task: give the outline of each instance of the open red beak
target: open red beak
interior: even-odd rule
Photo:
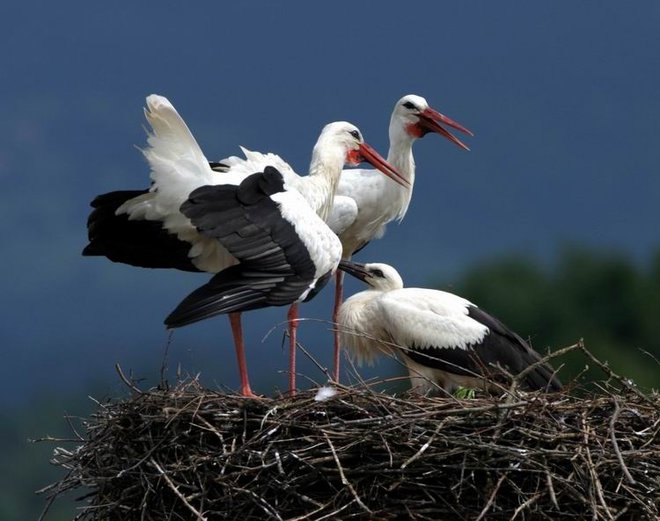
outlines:
[[[443,136],[462,148],[466,150],[470,150],[467,146],[455,136],[443,127],[440,125],[443,124],[453,128],[470,136],[474,135],[471,131],[448,117],[438,112],[431,108],[427,108],[423,112],[419,114],[419,120],[418,124],[424,132],[435,132]]]
[[[358,164],[365,161],[369,163],[384,174],[402,186],[409,187],[410,185],[409,181],[405,178],[374,149],[366,143],[360,143],[358,150],[352,150],[348,155],[349,164]]]

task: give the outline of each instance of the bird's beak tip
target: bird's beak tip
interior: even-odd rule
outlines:
[[[429,107],[420,114],[419,119],[419,124],[428,131],[434,132],[439,134],[446,138],[465,150],[468,151],[471,150],[459,139],[441,125],[443,124],[455,129],[469,136],[474,136],[473,132],[454,120]]]

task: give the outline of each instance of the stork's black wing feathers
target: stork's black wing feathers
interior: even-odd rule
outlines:
[[[468,316],[488,327],[489,332],[480,343],[471,345],[466,349],[455,347],[433,347],[422,349],[414,346],[405,354],[420,364],[463,376],[484,376],[495,381],[505,382],[506,378],[502,372],[497,370],[498,365],[514,376],[541,359],[540,355],[535,351],[518,335],[509,329],[496,318],[476,306],[468,306]],[[559,391],[562,386],[551,367],[543,363],[526,375],[522,382],[523,389],[536,390]]]
[[[315,276],[316,268],[305,245],[298,236],[292,223],[283,218],[279,205],[269,196],[284,190],[284,181],[278,170],[272,167],[266,167],[263,173],[256,173],[246,178],[239,186],[229,185],[203,186],[191,193],[189,198],[181,207],[182,212],[200,232],[219,241],[241,263],[217,274],[209,282],[186,297],[165,321],[169,327],[178,327],[210,317],[214,315],[293,303],[308,289]]]
[[[165,320],[165,324],[171,328],[181,327],[219,314],[256,309],[268,305],[269,292],[278,286],[285,278],[274,276],[268,277],[264,276],[250,277],[242,273],[242,267],[238,265],[226,269],[213,277],[210,281],[189,294]]]
[[[506,352],[510,355],[505,357],[503,366],[510,368],[512,374],[517,374],[529,366],[539,361],[541,357],[529,344],[495,317],[475,306],[470,306],[468,310],[469,316],[488,327],[491,333],[485,338],[485,343],[492,342],[491,346],[484,344],[483,350],[493,354]],[[526,376],[522,383],[529,389],[543,389],[553,391],[561,390],[562,386],[553,369],[548,364],[541,364]],[[482,351],[476,347],[480,355]]]
[[[111,192],[97,196],[91,203],[93,210],[90,214],[87,223],[89,243],[82,252],[82,256],[104,256],[113,261],[140,267],[177,269],[196,272],[200,271],[192,263],[188,255],[190,244],[179,239],[162,228],[162,223],[158,221],[130,220],[126,214],[116,215],[116,210],[128,200],[146,194],[149,190],[125,190]]]

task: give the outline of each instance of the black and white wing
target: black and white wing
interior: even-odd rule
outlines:
[[[403,349],[405,354],[418,364],[461,376],[482,376],[490,379],[502,381],[504,374],[498,370],[498,365],[514,376],[540,359],[539,355],[521,338],[498,320],[465,299],[446,292],[414,288],[408,288],[387,293],[381,299],[381,305],[392,341]],[[559,390],[561,386],[549,367],[542,365],[529,373],[523,382],[525,389],[536,389]]]
[[[222,271],[183,300],[164,322],[169,327],[178,327],[220,314],[249,310],[269,306],[279,306],[310,298],[319,290],[336,268],[341,256],[341,243],[296,190],[286,189],[283,177],[275,167],[266,167],[263,172],[250,175],[239,186],[227,185],[210,185],[196,189],[181,207],[181,211],[203,236],[215,239],[240,262]]]
[[[480,344],[475,345],[473,349],[479,360],[489,368],[492,374],[494,366],[500,365],[513,375],[517,375],[531,365],[536,363],[542,358],[527,342],[496,318],[472,304],[468,309],[468,316],[487,327],[489,332]],[[553,369],[548,364],[540,364],[526,375],[522,381],[523,387],[529,390],[538,390],[557,391],[561,390],[562,386]]]

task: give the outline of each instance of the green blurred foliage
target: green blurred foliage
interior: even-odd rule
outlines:
[[[556,349],[570,345],[583,338],[588,349],[603,361],[607,361],[615,372],[630,378],[644,388],[660,388],[660,343],[658,332],[660,325],[660,252],[645,266],[641,266],[621,254],[597,252],[576,248],[565,248],[551,267],[545,267],[528,258],[513,257],[486,262],[468,269],[453,286],[438,285],[444,289],[460,294],[494,315],[531,342],[537,350]],[[588,365],[583,357],[576,353],[560,359],[565,366],[560,373],[563,381],[568,381]],[[589,378],[603,378],[603,373],[593,368],[585,375]]]

